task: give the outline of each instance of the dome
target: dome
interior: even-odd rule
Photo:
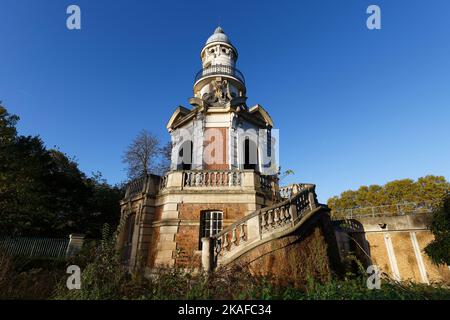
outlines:
[[[206,42],[206,46],[207,45],[213,42],[224,42],[229,44],[232,45],[231,42],[228,37],[224,32],[222,28],[220,26],[215,29],[214,33],[210,36]]]

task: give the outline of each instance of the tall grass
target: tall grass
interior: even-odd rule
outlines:
[[[256,276],[251,274],[247,268],[240,266],[218,270],[213,273],[200,272],[193,270],[177,268],[158,269],[144,277],[142,272],[130,273],[121,265],[117,253],[114,249],[114,241],[103,241],[96,251],[92,261],[85,268],[82,274],[82,290],[68,290],[63,281],[52,298],[61,299],[130,299],[149,300],[222,299],[256,299],[260,300],[277,299],[331,299],[335,300],[352,299],[393,299],[397,300],[414,299],[450,299],[450,290],[438,285],[431,286],[411,283],[399,283],[383,278],[380,291],[367,289],[366,278],[363,274],[349,274],[343,279],[314,277],[308,274],[303,280],[275,279],[265,276]]]
[[[0,299],[62,299],[95,300],[127,299],[148,300],[221,299],[287,299],[292,300],[315,299],[332,299],[336,300],[351,299],[450,299],[450,290],[440,285],[431,286],[411,283],[397,283],[384,278],[380,290],[368,290],[365,275],[348,274],[344,279],[330,278],[325,279],[314,277],[313,274],[306,275],[305,279],[273,279],[269,277],[252,275],[247,268],[240,266],[219,270],[213,273],[207,273],[178,268],[158,269],[144,277],[142,272],[129,273],[122,265],[115,249],[115,242],[113,238],[107,237],[106,232],[103,240],[87,248],[72,261],[45,263],[41,261],[22,261],[0,253]],[[82,269],[80,290],[70,290],[65,286],[68,275],[64,272],[69,264],[78,264]]]

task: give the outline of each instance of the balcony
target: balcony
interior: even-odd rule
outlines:
[[[126,186],[125,199],[139,197],[145,194],[160,194],[168,190],[182,190],[199,191],[210,190],[227,191],[260,190],[267,193],[271,193],[275,196],[278,192],[277,180],[272,176],[266,176],[252,170],[180,170],[178,171],[171,171],[161,177],[154,175],[150,175],[133,180]],[[280,197],[276,196],[277,200]]]
[[[201,69],[196,75],[195,78],[195,82],[193,83],[197,83],[200,79],[210,76],[219,75],[224,75],[231,76],[237,79],[244,84],[245,84],[245,79],[242,73],[237,69],[233,67],[225,65],[217,64],[219,65],[212,65],[206,68]]]

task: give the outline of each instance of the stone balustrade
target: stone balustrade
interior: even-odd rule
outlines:
[[[238,187],[242,185],[243,179],[242,180],[243,172],[241,171],[212,171],[208,170],[196,171],[183,171],[183,178],[182,183],[183,187]]]
[[[202,243],[209,243],[202,248],[202,261],[204,270],[211,270],[220,265],[225,265],[241,254],[248,248],[256,245],[265,239],[271,238],[275,234],[281,233],[295,227],[300,222],[302,217],[316,209],[318,204],[315,192],[315,185],[305,185],[300,190],[289,199],[287,199],[273,206],[261,209],[254,212],[237,221],[224,229],[219,233],[210,237],[202,239]]]
[[[159,192],[162,192],[167,189],[174,190],[188,189],[197,190],[217,189],[244,190],[253,190],[272,191],[273,185],[272,186],[273,177],[269,176],[264,176],[253,170],[179,170],[175,171],[171,171],[161,178],[159,186]]]
[[[168,176],[167,174],[163,176],[162,176],[160,181],[159,190],[162,190],[166,188],[168,180]]]
[[[147,178],[146,177],[142,177],[129,182],[126,189],[125,198],[128,198],[133,196],[144,192],[145,190],[145,186]]]
[[[150,193],[155,194],[163,191],[167,189],[175,190],[188,189],[214,189],[218,188],[235,190],[240,189],[251,190],[259,190],[272,193],[274,201],[281,201],[287,199],[310,185],[306,184],[295,184],[278,189],[276,177],[272,176],[263,175],[253,170],[178,170],[172,171],[161,177],[154,175],[150,175],[136,179],[128,183],[125,194],[125,199],[141,196],[145,193]]]
[[[302,190],[308,187],[313,186],[312,184],[303,184],[297,183],[299,184],[293,184],[286,186],[280,187],[279,190],[279,194],[281,199],[288,199],[290,198]]]
[[[247,220],[240,220],[226,228],[221,232],[214,236],[213,247],[214,252],[213,253],[215,258],[222,256],[227,252],[233,251],[234,248],[238,248],[239,246],[244,244],[248,239]]]
[[[260,220],[261,234],[263,234],[284,226],[288,224],[291,225],[294,223],[294,216],[291,212],[290,203],[288,203],[271,209],[266,211],[262,211],[259,216]]]
[[[263,190],[272,190],[273,188],[274,177],[273,176],[261,175],[260,178],[260,185]]]

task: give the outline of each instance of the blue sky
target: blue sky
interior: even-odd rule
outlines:
[[[432,174],[450,176],[450,25],[448,21],[449,0],[417,1],[348,0],[260,1],[150,1],[51,0],[47,1],[1,0],[0,5],[0,99],[9,110],[22,118],[18,127],[21,134],[39,134],[48,147],[57,146],[69,155],[77,158],[81,169],[87,173],[99,170],[111,184],[126,179],[121,156],[131,139],[142,129],[150,130],[165,140],[169,138],[164,126],[177,105],[188,106],[187,100],[192,96],[193,77],[200,67],[200,49],[219,22],[239,51],[238,67],[246,77],[248,105],[261,104],[269,111],[280,131],[281,146],[280,155],[282,169],[294,169],[295,175],[284,179],[284,184],[295,181],[316,183],[320,201],[348,189],[365,184],[381,184],[390,180]],[[82,13],[82,31],[69,31],[66,27],[66,7],[71,4],[80,5]],[[366,8],[371,4],[380,5],[382,12],[382,30],[372,32],[366,28]]]

